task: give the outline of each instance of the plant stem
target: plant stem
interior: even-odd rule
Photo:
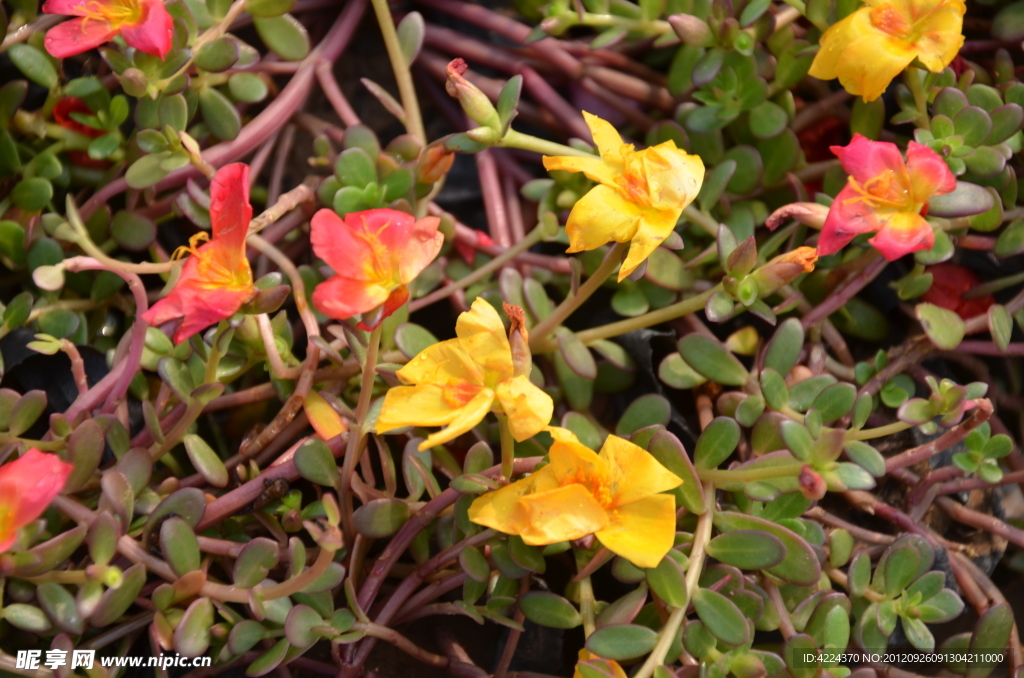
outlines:
[[[729,470],[719,469],[701,469],[697,471],[698,477],[703,481],[724,483],[731,482],[750,482],[768,479],[795,476],[799,474],[804,465],[802,461],[795,462],[758,468]]]
[[[595,597],[591,577],[587,576],[580,580],[579,584],[580,608],[585,636],[587,639],[596,630],[595,617]]]
[[[919,127],[930,130],[930,120],[927,113],[927,96],[924,90],[922,81],[920,77],[921,70],[917,68],[908,68],[905,73],[904,79],[912,94],[915,102],[915,107],[920,115],[915,120],[915,124]]]
[[[410,302],[409,311],[414,312],[431,304],[448,297],[460,290],[468,287],[500,268],[520,254],[539,242],[543,239],[544,231],[543,227],[539,224],[522,239],[483,266],[464,277],[422,298]]]
[[[518,132],[513,129],[509,129],[501,141],[496,145],[506,148],[516,148],[535,152],[545,155],[559,156],[564,155],[589,158],[596,157],[592,153],[561,144]]]
[[[346,455],[343,464],[339,495],[342,511],[342,521],[346,537],[351,542],[355,536],[355,530],[352,521],[353,506],[351,489],[353,472],[366,442],[367,435],[362,429],[371,402],[373,382],[376,376],[376,368],[383,323],[379,325],[371,331],[366,352],[366,358],[363,368],[360,391],[355,412],[355,420],[357,429],[349,433]]]
[[[499,426],[501,446],[501,476],[510,481],[512,477],[515,456],[514,441],[507,416],[503,414],[495,414],[499,422]]]
[[[408,132],[418,138],[421,142],[426,143],[426,136],[415,88],[409,67],[401,48],[396,29],[387,0],[371,0],[382,33],[385,45],[395,76],[405,114],[405,125]]]
[[[589,344],[599,340],[605,339],[672,320],[701,310],[710,296],[721,289],[720,284],[707,291],[663,308],[632,318],[577,332],[577,338],[585,344]],[[557,343],[551,338],[538,342],[535,346],[531,341],[531,348],[536,353],[543,353],[555,350]]]
[[[901,421],[897,421],[890,424],[875,428],[856,431],[847,431],[845,438],[848,440],[867,440],[894,434],[912,427],[911,425]]]
[[[608,278],[619,264],[623,253],[628,249],[628,243],[618,243],[607,253],[598,268],[579,289],[575,295],[567,298],[546,318],[535,326],[531,331],[530,344],[534,348],[556,329],[596,291]]]
[[[640,669],[634,674],[633,678],[651,678],[656,667],[662,664],[668,651],[678,634],[680,626],[685,618],[687,607],[698,587],[699,577],[702,571],[706,554],[705,548],[710,539],[713,517],[715,509],[715,490],[712,481],[704,484],[706,512],[699,517],[686,574],[686,602],[673,610],[660,632],[657,644]]]

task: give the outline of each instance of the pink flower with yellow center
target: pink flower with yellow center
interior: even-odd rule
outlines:
[[[859,234],[877,232],[869,241],[890,262],[912,252],[932,249],[935,235],[922,214],[932,197],[952,192],[956,186],[955,177],[940,156],[929,148],[913,141],[909,143],[906,163],[895,143],[869,141],[858,133],[847,147],[831,147],[849,175],[848,183],[835,198],[824,223],[817,247],[820,257],[832,254],[840,250]]]
[[[582,112],[601,157],[544,156],[545,169],[581,172],[599,184],[577,201],[570,214],[566,226],[570,253],[593,250],[609,242],[632,243],[617,278],[622,280],[635,270],[673,231],[682,212],[696,197],[701,187],[705,169],[701,158],[676,147],[672,140],[636,152],[633,145],[625,143],[612,125],[599,117]]]
[[[173,20],[161,0],[47,0],[41,9],[46,13],[79,17],[60,24],[48,31],[45,37],[44,44],[48,52],[56,58],[65,58],[102,45],[121,35],[129,46],[162,59],[171,48],[174,27]]]
[[[34,447],[17,459],[0,466],[0,552],[6,552],[15,542],[19,530],[38,518],[62,489],[74,467],[53,454],[42,453]]]
[[[847,91],[868,101],[876,99],[885,91],[891,81],[916,58],[930,71],[939,73],[954,59],[963,44],[962,25],[966,9],[964,0],[867,0],[865,5],[829,28],[820,39],[821,47],[809,71],[810,76],[825,80],[837,78]]]
[[[650,453],[629,441],[612,435],[607,436],[599,454],[586,447],[567,429],[548,427],[555,441],[548,452],[549,464],[519,481],[478,498],[470,505],[469,516],[472,522],[509,534],[519,535],[527,545],[545,545],[577,539],[592,534],[609,550],[641,568],[655,568],[673,546],[676,523],[675,497],[663,493],[680,485],[683,481],[659,463]]]
[[[330,209],[321,209],[312,218],[311,240],[315,253],[334,270],[336,274],[316,287],[312,297],[315,308],[331,318],[344,319],[382,307],[382,311],[371,320],[365,317],[358,325],[364,329],[371,329],[404,304],[409,298],[408,284],[435,259],[443,243],[443,234],[438,231],[439,217],[428,217],[418,220],[406,213],[391,209],[377,209],[348,214],[344,220]]]
[[[143,314],[142,318],[153,327],[178,318],[184,319],[174,336],[175,343],[180,343],[205,328],[235,314],[256,290],[244,250],[253,208],[249,203],[249,166],[236,162],[217,171],[210,188],[211,203],[209,210],[213,236],[211,242],[198,246],[207,237],[204,232],[193,236],[189,247],[181,248],[176,254],[189,253],[172,292]]]

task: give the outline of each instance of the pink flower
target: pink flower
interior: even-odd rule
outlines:
[[[818,242],[818,254],[824,256],[837,252],[860,233],[877,232],[869,241],[890,262],[909,253],[931,249],[934,243],[934,233],[922,215],[930,198],[952,192],[956,186],[955,177],[938,154],[927,147],[913,141],[909,143],[906,163],[894,143],[870,141],[858,133],[847,147],[831,147],[849,175],[848,184],[836,197],[829,211]]]
[[[19,530],[38,518],[62,489],[74,467],[53,454],[42,453],[34,447],[17,459],[0,466],[0,552],[6,552],[15,541]]]
[[[406,213],[391,209],[377,209],[348,214],[344,220],[331,210],[322,208],[313,216],[311,239],[315,253],[335,271],[335,275],[316,287],[312,297],[315,308],[333,319],[346,319],[358,314],[365,314],[383,305],[382,313],[368,324],[366,318],[358,325],[364,329],[371,329],[405,303],[409,297],[407,285],[435,259],[445,239],[438,229],[440,221],[437,217],[428,217],[418,220]]]
[[[185,319],[173,338],[177,344],[205,328],[235,314],[256,290],[245,251],[245,244],[252,212],[249,202],[249,166],[237,162],[218,170],[211,184],[210,214],[213,237],[211,241],[197,248],[198,243],[207,238],[205,231],[192,237],[189,247],[178,249],[190,254],[171,293],[143,314],[142,318],[153,327],[177,318]]]
[[[47,51],[56,58],[62,58],[81,53],[104,44],[121,35],[129,46],[162,59],[171,48],[173,32],[173,20],[161,0],[46,0],[42,9],[44,13],[67,15],[79,17],[59,24],[47,32],[44,42]]]

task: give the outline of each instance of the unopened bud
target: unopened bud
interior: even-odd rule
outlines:
[[[813,500],[817,500],[822,498],[826,495],[827,486],[821,475],[806,465],[804,465],[799,475],[798,480],[801,493],[807,498]]]
[[[529,377],[532,369],[532,354],[529,347],[529,337],[525,322],[525,315],[523,310],[520,306],[503,303],[503,308],[510,321],[509,339],[515,376],[524,376]]]
[[[501,127],[500,119],[496,110],[487,96],[477,87],[463,77],[468,67],[464,59],[458,58],[450,62],[446,69],[447,80],[446,89],[450,96],[458,99],[464,111],[472,120],[481,125],[493,129],[496,133]]]
[[[756,282],[761,298],[792,282],[800,275],[814,270],[814,264],[817,259],[817,249],[810,247],[801,247],[774,258],[750,275]]]
[[[465,133],[467,137],[481,144],[490,145],[494,144],[501,140],[501,136],[499,131],[491,127],[483,126],[468,131]]]
[[[786,220],[792,218],[802,224],[818,230],[822,228],[829,211],[828,207],[817,203],[805,202],[799,202],[787,205],[776,210],[768,217],[765,224],[770,230],[774,230]]]
[[[703,20],[695,16],[684,14],[676,14],[668,17],[668,21],[679,38],[686,44],[698,47],[709,47],[715,44],[715,38],[708,24]]]
[[[417,165],[416,176],[418,182],[425,184],[433,184],[446,175],[452,166],[456,155],[441,143],[434,143],[425,147],[420,154]]]

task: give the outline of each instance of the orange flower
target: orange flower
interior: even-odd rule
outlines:
[[[346,319],[358,314],[366,314],[382,306],[382,313],[371,319],[364,317],[359,326],[363,329],[371,329],[404,304],[409,298],[407,285],[435,259],[445,239],[438,229],[440,218],[428,217],[418,220],[406,213],[391,209],[376,209],[349,214],[344,220],[330,209],[321,209],[313,216],[311,239],[315,253],[335,270],[335,274],[315,288],[312,299],[317,309],[328,316],[337,319]]]
[[[38,518],[63,487],[74,466],[62,461],[56,454],[47,454],[33,448],[19,458],[0,466],[0,552],[6,552],[15,542],[19,530]]]
[[[199,331],[236,313],[255,291],[251,270],[245,254],[245,243],[252,214],[249,198],[248,165],[236,163],[219,169],[211,184],[210,215],[214,239],[200,247],[198,243],[208,238],[204,232],[192,237],[190,246],[179,250],[191,254],[186,260],[178,280],[172,292],[141,316],[153,327],[177,318],[184,318],[174,337],[175,343],[180,343]]]

